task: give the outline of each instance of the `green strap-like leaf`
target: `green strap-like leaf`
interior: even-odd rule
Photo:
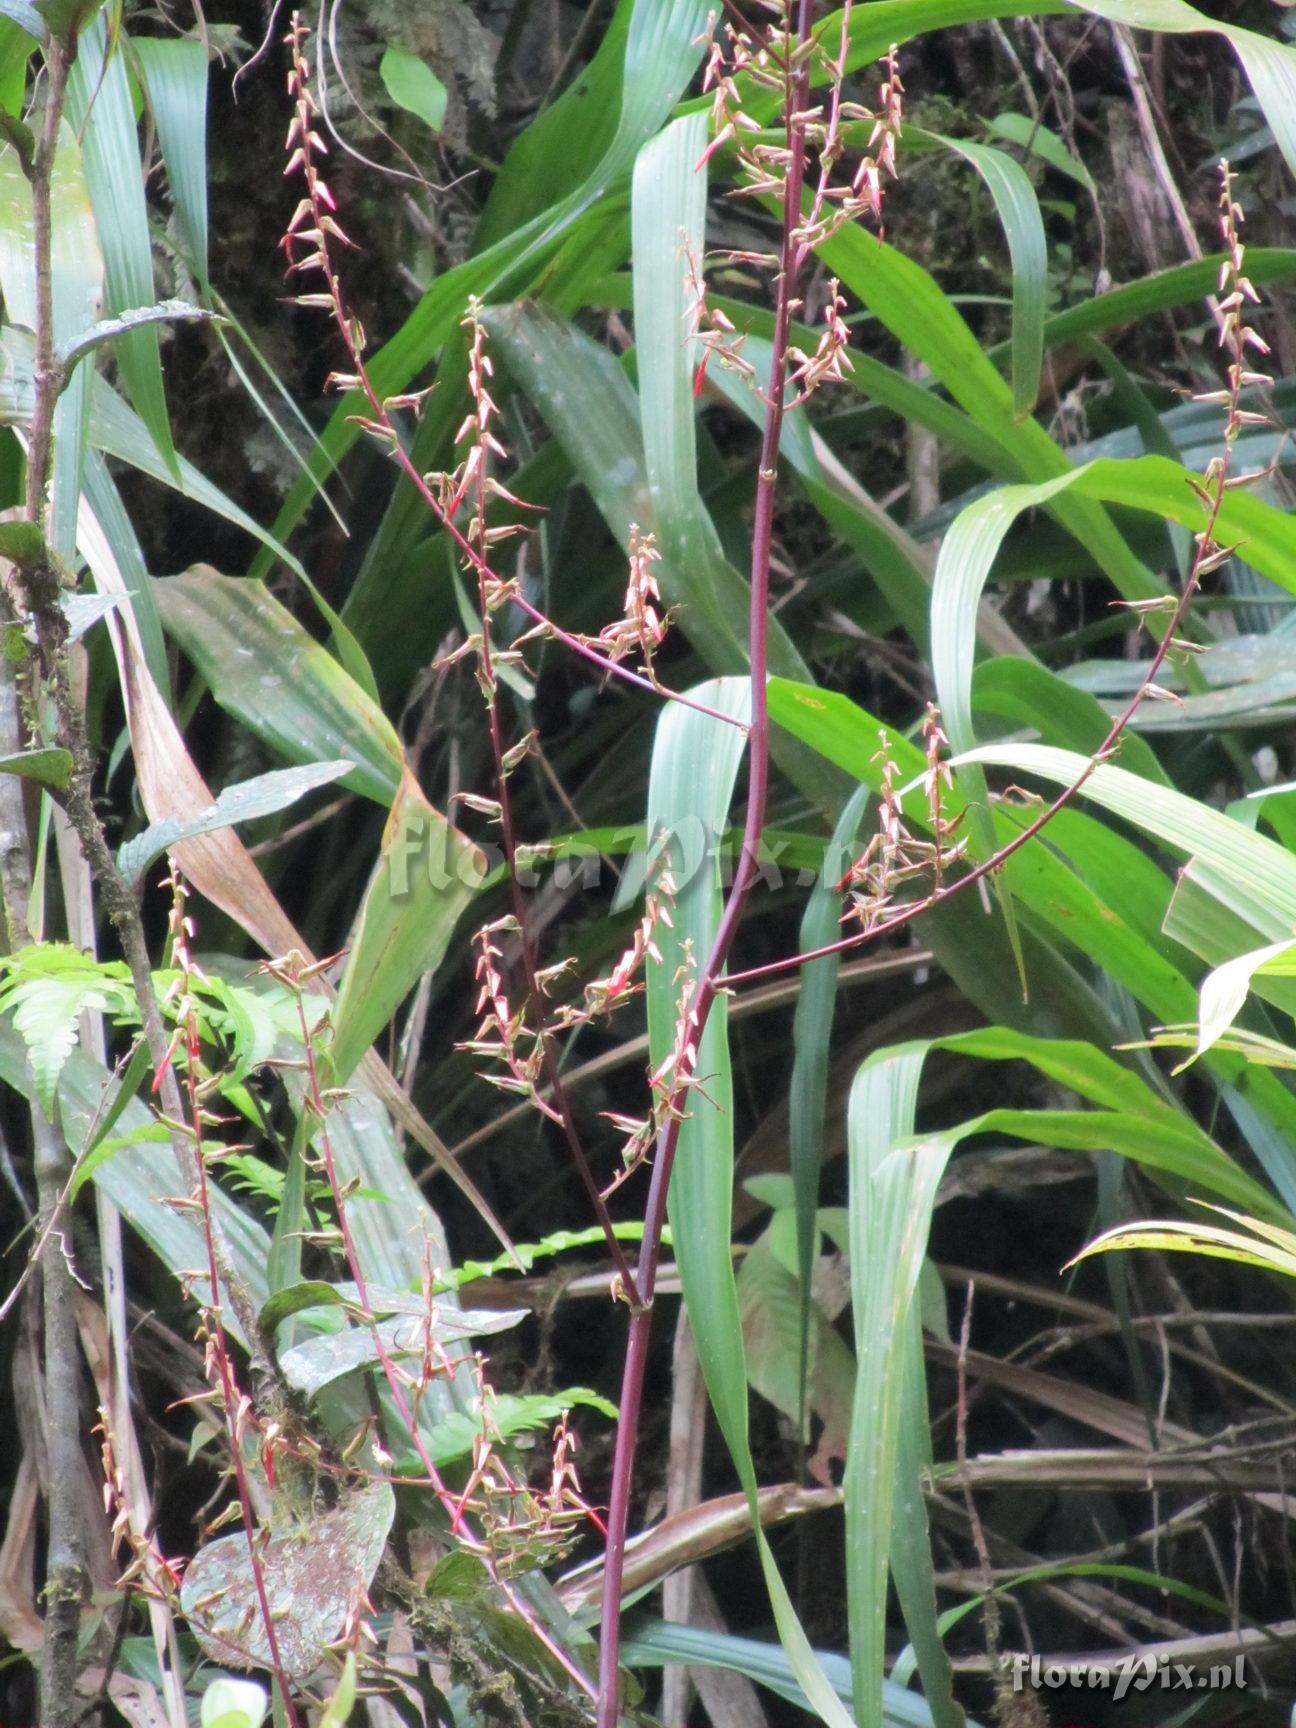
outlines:
[[[331,1054],[335,1083],[344,1085],[365,1053],[386,1026],[418,979],[441,961],[460,916],[473,899],[485,875],[485,861],[479,849],[425,799],[412,775],[406,770],[392,805],[379,855],[364,896],[339,989]]]
[[[1089,772],[1080,793],[1149,834],[1173,852],[1193,857],[1233,884],[1236,904],[1288,930],[1296,927],[1296,859],[1280,845],[1213,808],[1174,789],[1153,784],[1113,764],[1101,764]],[[1001,766],[1064,786],[1078,781],[1092,765],[1088,757],[1039,744],[1017,743],[981,747],[965,754],[963,760]]]
[[[971,710],[971,679],[975,647],[974,620],[984,587],[1004,538],[1024,511],[1054,502],[1067,491],[1155,514],[1198,531],[1206,524],[1206,510],[1193,485],[1198,477],[1164,457],[1151,455],[1129,460],[1100,459],[1041,484],[1002,487],[963,509],[942,543],[932,592],[932,667],[944,724],[954,749],[966,752],[975,742]],[[1285,513],[1251,495],[1232,491],[1224,496],[1215,531],[1220,544],[1246,543],[1248,560],[1262,573],[1290,591],[1296,591],[1296,522]]]
[[[931,276],[919,264],[857,225],[844,229],[817,250],[823,261],[909,350],[924,361],[968,415],[1006,451],[1026,479],[1042,482],[1071,472],[1067,458],[1042,427],[1031,419],[1018,420],[1009,388],[966,323]],[[1163,592],[1161,584],[1134,555],[1104,510],[1088,498],[1051,497],[1054,512],[1127,599],[1149,598]]]
[[[857,1373],[844,1483],[847,1561],[847,1605],[856,1728],[881,1728],[890,1550],[909,1337],[909,1314],[917,1288],[937,1187],[954,1142],[947,1140],[913,1144],[914,1115],[925,1050],[920,1045],[879,1052],[861,1067],[852,1086],[848,1114],[850,1262]]]
[[[992,198],[1010,250],[1012,288],[1012,383],[1014,411],[1019,418],[1031,412],[1035,404],[1042,362],[1047,280],[1047,243],[1038,201],[1029,177],[1013,159],[996,148],[933,133],[930,139],[967,161],[981,177]],[[912,136],[913,129],[906,128],[906,136]]]
[[[142,75],[167,174],[168,183],[188,253],[188,261],[204,294],[209,290],[206,123],[207,119],[208,57],[203,43],[195,37],[133,37],[129,46]]]
[[[58,790],[65,790],[70,778],[73,759],[68,751],[57,748],[40,748],[0,757],[0,773],[17,775]]]
[[[789,1163],[794,1187],[800,1303],[800,1403],[803,1415],[808,1368],[813,1263],[817,1248],[820,1169],[823,1155],[828,1066],[840,963],[839,955],[827,955],[804,966],[793,1024],[793,1061],[789,1090]],[[871,794],[863,784],[851,794],[834,829],[824,861],[802,917],[797,945],[804,952],[830,945],[839,934],[842,904],[837,885],[854,861],[856,837]]]
[[[155,302],[151,244],[137,129],[125,64],[120,54],[108,52],[105,24],[100,17],[81,33],[68,89],[68,114],[82,138],[86,178],[98,222],[105,267],[106,309],[113,316]],[[162,376],[157,330],[147,323],[123,333],[116,345],[117,361],[130,398],[153,439],[166,467],[179,479]]]
[[[55,343],[75,342],[97,319],[101,308],[103,268],[95,222],[75,134],[66,124],[60,135],[51,184],[51,265]],[[31,190],[13,145],[0,146],[0,286],[4,296],[6,325],[35,330],[36,317]],[[55,550],[70,560],[74,549],[90,386],[89,370],[81,370],[62,393],[55,410],[53,479],[50,539]],[[30,353],[31,337],[6,327],[5,346]],[[29,361],[26,380],[28,401],[31,393]]]
[[[833,1728],[850,1728],[849,1720],[809,1646],[758,1521],[756,1475],[749,1444],[746,1359],[731,1254],[733,1155],[732,1077],[724,996],[715,1002],[700,1043],[697,1064],[706,1094],[692,1093],[681,1130],[669,1197],[669,1211],[676,1255],[703,1374],[716,1415],[752,1510],[758,1549],[775,1621],[794,1673],[821,1719]],[[651,1058],[655,1068],[674,1050],[682,981],[708,954],[719,921],[721,900],[715,836],[724,825],[742,751],[740,730],[690,708],[668,703],[659,722],[649,786],[649,856],[659,856],[676,884],[671,926],[661,923],[655,933],[661,959],[647,961],[647,988]],[[692,693],[698,701],[741,720],[748,712],[750,692],[747,682],[728,678],[700,686]]]
[[[99,320],[78,336],[57,349],[56,358],[67,374],[99,346],[128,337],[133,332],[145,327],[170,322],[190,322],[211,321],[217,315],[209,310],[178,299],[173,299],[125,311],[110,318]]]

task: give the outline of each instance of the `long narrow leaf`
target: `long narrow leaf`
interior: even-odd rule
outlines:
[[[717,999],[701,1040],[697,1065],[706,1092],[690,1094],[689,1115],[682,1125],[668,1202],[674,1246],[704,1377],[718,1421],[751,1506],[761,1563],[778,1631],[794,1673],[821,1719],[833,1728],[850,1728],[849,1718],[815,1658],[787,1594],[759,1521],[756,1475],[749,1442],[746,1362],[731,1252],[733,1160],[732,1076],[723,996]],[[671,925],[657,929],[660,960],[648,960],[647,985],[651,1059],[658,1067],[674,1049],[682,983],[708,953],[720,917],[721,895],[714,837],[725,821],[743,746],[740,731],[693,709],[670,703],[660,719],[649,786],[649,856],[659,856],[676,885]],[[748,713],[749,685],[731,678],[701,686],[693,694],[706,705],[741,719]]]
[[[130,45],[141,72],[167,172],[168,181],[190,262],[204,295],[209,290],[206,126],[207,116],[208,60],[204,44],[194,37],[138,37]]]
[[[848,1604],[854,1707],[858,1728],[880,1728],[883,1718],[887,1585],[911,1303],[915,1296],[937,1187],[953,1142],[910,1145],[922,1062],[920,1048],[880,1052],[860,1069],[852,1088],[848,1116],[850,1255],[857,1370],[845,1480]]]
[[[1279,844],[1182,792],[1153,784],[1112,764],[1102,764],[1090,771],[1080,793],[1154,837],[1173,852],[1191,856],[1233,882],[1239,895],[1254,911],[1289,930],[1296,926],[1296,860]],[[964,760],[989,765],[1000,765],[1062,785],[1074,783],[1092,766],[1086,757],[1048,746],[1021,743],[981,747],[966,754]]]
[[[79,35],[77,56],[68,86],[68,113],[81,135],[86,177],[98,221],[105,266],[106,309],[111,315],[150,305],[156,300],[148,219],[137,130],[124,59],[108,50],[107,30],[102,18],[97,18]],[[157,329],[145,323],[124,333],[116,343],[116,358],[130,398],[173,476],[179,476],[164,389]]]
[[[1042,359],[1048,259],[1046,238],[1038,201],[1029,177],[1013,159],[995,148],[937,134],[933,135],[941,145],[968,162],[982,178],[992,198],[1009,247],[1012,285],[1012,385],[1014,410],[1019,418],[1032,411],[1037,396]]]
[[[802,1422],[808,1373],[812,1269],[817,1246],[820,1169],[823,1156],[828,1068],[840,959],[829,954],[804,966],[793,1024],[793,1063],[789,1086],[788,1149],[795,1199],[800,1317],[799,1375]],[[841,899],[836,886],[851,864],[856,837],[869,800],[869,789],[861,785],[849,798],[836,825],[822,867],[803,914],[799,934],[800,950],[809,951],[831,944],[840,929]]]
[[[79,148],[71,126],[63,126],[51,180],[51,269],[55,342],[72,343],[97,321],[103,299],[103,261]],[[31,189],[12,144],[0,148],[0,287],[4,294],[6,324],[35,330],[36,310]],[[70,558],[74,549],[90,387],[90,369],[80,367],[61,396],[55,411],[51,539],[57,551]],[[4,344],[23,346],[23,335],[7,327]]]

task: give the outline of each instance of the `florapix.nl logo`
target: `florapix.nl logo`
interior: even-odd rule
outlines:
[[[1181,1694],[1246,1690],[1245,1656],[1237,1654],[1231,1660],[1210,1665],[1189,1661],[1179,1661],[1167,1655],[1149,1652],[1141,1654],[1132,1653],[1116,1661],[1096,1662],[1081,1660],[1063,1662],[1037,1656],[1018,1655],[1011,1658],[1012,1690],[1106,1692],[1114,1703],[1129,1695],[1156,1691]]]

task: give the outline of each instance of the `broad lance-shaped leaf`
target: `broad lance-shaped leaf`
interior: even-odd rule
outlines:
[[[1141,1248],[1195,1253],[1210,1258],[1219,1258],[1296,1279],[1296,1231],[1267,1224],[1224,1208],[1211,1206],[1203,1209],[1230,1219],[1235,1228],[1191,1219],[1146,1221],[1123,1224],[1101,1234],[1076,1256],[1077,1261],[1108,1251]]]
[[[41,25],[38,17],[34,18],[37,34],[16,21],[19,14],[26,13],[31,23],[34,16],[24,0],[12,0],[0,6],[0,112],[5,118],[6,127],[14,138],[21,138],[24,123],[20,118],[25,106],[28,67],[35,52]]]
[[[623,1651],[628,1666],[644,1667],[675,1663],[733,1669],[804,1711],[812,1708],[783,1650],[773,1643],[636,1616],[627,1622]],[[933,1728],[934,1717],[924,1698],[889,1680],[884,1683],[883,1720],[887,1728]],[[851,1699],[851,1675],[847,1657],[831,1652],[816,1652],[816,1657],[835,1692],[848,1705]]]
[[[446,88],[420,56],[394,44],[387,45],[380,63],[380,75],[389,96],[398,106],[420,118],[435,133],[439,133],[444,123],[447,100]]]
[[[1296,978],[1296,941],[1288,940],[1263,947],[1237,956],[1211,971],[1203,981],[1200,994],[1199,1023],[1195,1055],[1200,1056],[1213,1047],[1232,1025],[1243,1006],[1256,978],[1273,977]]]
[[[128,881],[137,882],[152,862],[178,843],[227,827],[280,812],[313,790],[337,780],[354,766],[347,760],[333,760],[282,770],[272,771],[224,789],[207,810],[185,818],[172,817],[153,823],[119,849],[118,866]]]
[[[925,1326],[943,1336],[946,1321],[944,1288],[930,1260],[923,1267],[916,1296],[910,1300],[903,1343],[903,1366],[891,1531],[891,1571],[915,1662],[937,1728],[965,1728],[965,1716],[954,1695],[954,1677],[939,1618],[925,1485],[932,1467],[932,1437],[922,1336]],[[924,1297],[924,1277],[935,1285],[939,1328],[932,1327]],[[892,1681],[901,1682],[903,1654],[892,1667]]]
[[[707,126],[700,116],[674,123],[642,150],[636,163],[632,196],[632,227],[636,337],[640,352],[652,360],[639,371],[639,406],[645,464],[664,572],[678,593],[689,572],[705,570],[722,559],[718,539],[698,493],[696,423],[693,393],[693,345],[686,340],[689,255],[699,259],[705,244],[706,172],[698,163],[706,146]],[[685,600],[691,612],[715,610],[712,584],[700,584]],[[739,623],[731,617],[724,621],[735,632]]]
[[[46,34],[46,26],[44,18],[34,5],[28,3],[28,0],[4,0],[0,7],[0,16],[18,26],[24,33],[35,41],[44,41]]]
[[[132,614],[126,614],[113,643],[127,705],[128,720],[142,798],[152,820],[187,819],[206,811],[214,801],[150,675]],[[276,956],[295,951],[311,962],[309,945],[284,912],[234,831],[224,828],[177,843],[181,865],[196,888],[235,919],[266,954]],[[360,1059],[364,1080],[403,1129],[424,1148],[467,1197],[507,1250],[511,1244],[480,1192],[414,1106],[376,1052],[369,1049]],[[125,580],[105,544],[94,549],[101,562],[93,567],[97,585],[106,592],[122,593]]]
[[[1268,940],[1277,940],[1296,925],[1296,869],[1288,853],[1230,818],[1136,775],[1104,765],[1093,779],[1099,799],[1147,828],[1150,809],[1156,834],[1173,850],[1194,854],[1175,891],[1165,929],[1180,913],[1175,939],[1214,964],[1245,947],[1251,930]],[[1101,901],[1057,858],[1053,847],[1027,847],[1007,863],[1005,874],[1024,903],[1105,963],[1162,1022],[1190,1020],[1196,1006],[1195,989],[1152,940],[1163,916],[1164,899],[1148,898],[1145,864],[1133,872],[1128,851],[1114,857],[1093,849],[1092,836],[1101,837],[1101,824],[1094,824],[1087,846],[1065,841],[1080,868],[1113,885]],[[843,697],[774,679],[769,688],[771,716],[865,783],[877,783],[875,739],[879,723]],[[1224,1091],[1224,1098],[1272,1180],[1285,1196],[1291,1192],[1289,1145],[1296,1136],[1291,1097],[1273,1076],[1221,1046],[1206,1057]],[[997,759],[1026,773],[1026,761],[1048,763],[1048,777],[1068,784],[1079,778],[1089,759],[1051,746],[1000,746]],[[921,754],[904,739],[889,735],[889,747],[903,777],[916,783],[905,799],[907,819],[918,829],[924,825]],[[1130,895],[1149,904],[1135,918],[1148,927],[1146,937],[1123,929],[1121,906]],[[963,945],[986,924],[979,916],[964,932],[948,963],[957,966]],[[1273,879],[1286,883],[1282,894],[1266,905],[1260,898]],[[1086,1034],[1106,1045],[1117,1040],[1119,1030],[1109,1023],[1108,1030]],[[980,989],[980,972],[972,971],[964,988]],[[1013,820],[1018,832],[1025,817],[1018,812]],[[1191,924],[1185,915],[1191,907],[1198,913]],[[1076,1024],[1074,1012],[1061,1025]]]
[[[387,806],[400,786],[404,755],[399,738],[377,702],[259,581],[222,576],[207,566],[198,566],[180,575],[156,580],[151,586],[165,628],[205,678],[216,701],[274,751],[294,762],[346,755],[354,765],[343,784]]]
[[[571,78],[565,89],[512,141],[499,173],[494,176],[474,237],[475,248],[482,251],[526,224],[537,210],[555,206],[579,186],[587,164],[601,160],[615,137],[623,107],[627,37],[637,0],[618,0],[589,62]]]
[[[832,953],[803,966],[793,1024],[793,1061],[789,1090],[788,1146],[795,1204],[800,1315],[799,1363],[800,1405],[804,1408],[808,1369],[811,1311],[811,1280],[818,1237],[817,1213],[824,1140],[828,1066],[841,957]],[[860,785],[849,798],[839,818],[800,925],[798,944],[803,953],[832,944],[840,932],[841,902],[836,887],[853,862],[857,834],[871,795],[868,787]]]
[[[56,359],[66,374],[70,374],[77,365],[97,348],[109,342],[120,339],[143,327],[171,322],[209,322],[217,318],[216,313],[180,299],[171,299],[126,310],[112,317],[99,320],[74,339],[60,345],[56,353]]]
[[[169,702],[171,690],[171,674],[165,641],[143,555],[135,530],[105,458],[93,445],[86,451],[77,523],[77,550],[89,569],[97,592],[84,598],[108,605],[116,612],[129,611],[132,626],[138,635],[144,659],[159,693]],[[99,573],[112,569],[116,579],[104,587]]]
[[[343,1085],[423,973],[434,969],[443,956],[459,916],[473,899],[487,871],[481,850],[429,804],[411,773],[405,770],[384,833],[380,855],[365,894],[339,988],[331,1052],[335,1083]]]
[[[442,1321],[435,1311],[430,1329],[425,1317],[407,1316],[380,1321],[373,1325],[357,1324],[343,1330],[312,1337],[279,1353],[280,1366],[290,1386],[310,1400],[336,1381],[361,1369],[378,1369],[380,1361],[379,1346],[391,1359],[445,1352],[450,1362],[469,1362],[472,1352],[461,1349],[450,1357],[449,1347],[472,1338],[510,1330],[528,1316],[528,1310],[466,1311],[451,1308]]]
[[[1189,1116],[1155,1092],[1139,1075],[1092,1046],[1070,1041],[1036,1038],[998,1026],[949,1035],[911,1046],[924,1052],[937,1049],[992,1061],[1025,1061],[1056,1083],[1078,1093],[1094,1107],[1089,1111],[994,1109],[953,1129],[954,1142],[980,1132],[997,1132],[1064,1148],[1093,1151],[1113,1150],[1195,1193],[1209,1192],[1265,1218],[1281,1219],[1287,1212],[1264,1187],[1240,1167]]]
[[[157,131],[175,211],[185,239],[188,262],[204,295],[209,289],[206,125],[208,84],[208,56],[205,42],[195,37],[132,36],[129,47],[142,76],[153,121]]]
[[[79,32],[104,9],[105,0],[34,0],[34,7],[51,34],[68,42],[73,41]]]
[[[1192,1012],[1196,991],[1166,955],[1160,935],[1124,918],[1120,896],[1103,895],[1087,879],[1087,855],[1070,834],[1068,844],[1074,867],[1052,847],[1025,847],[1009,860],[1000,879],[1027,913],[1085,958],[1100,953],[1109,972],[1163,1021],[1181,1020]],[[772,679],[768,687],[772,719],[817,749],[861,783],[880,789],[882,772],[877,741],[882,733],[904,790],[905,818],[914,832],[925,831],[931,818],[921,783],[925,768],[922,751],[840,694]],[[1007,935],[971,898],[951,903],[933,917],[931,935],[940,942],[950,927],[941,921],[950,913],[959,920],[957,940],[950,936],[942,961],[992,1019],[1013,1023],[1021,1009],[1020,992],[1002,989]],[[1106,1044],[1118,1041],[1120,1030],[1075,972],[1067,975],[1059,990],[1054,983],[1064,958],[1053,950],[1035,978],[1030,1024],[1058,1033]],[[1000,845],[1021,829],[1024,813],[1001,806],[994,811],[994,836]],[[957,786],[946,811],[951,818],[961,813]],[[975,827],[969,836],[974,855],[982,842]],[[1028,948],[1033,933],[1024,927]]]
[[[87,182],[98,222],[105,267],[106,309],[114,316],[155,301],[151,242],[137,129],[124,58],[120,53],[108,53],[107,30],[101,17],[79,34],[77,54],[68,83],[68,113],[81,138]],[[166,466],[179,478],[164,389],[157,332],[150,324],[129,328],[115,343],[116,360],[131,400],[148,429]]]
[[[1044,337],[1046,348],[1123,328],[1153,314],[1200,299],[1215,290],[1224,258],[1218,254],[1168,268],[1110,289],[1049,316],[1045,323]],[[1287,248],[1247,247],[1246,260],[1247,276],[1256,287],[1288,280],[1296,273],[1296,251]],[[990,349],[991,358],[1000,350]]]
[[[1111,716],[1090,692],[1033,660],[1007,656],[979,661],[972,675],[972,710],[1011,722],[1014,728],[1038,731],[1046,743],[1082,751],[1099,749],[1110,728]],[[1120,746],[1122,767],[1167,786],[1171,781],[1148,742],[1132,733],[1124,737]],[[1137,663],[1128,663],[1137,676]]]
[[[756,1475],[749,1442],[746,1358],[731,1253],[733,1157],[732,1073],[728,1048],[726,1001],[718,996],[700,1041],[696,1071],[705,1077],[705,1096],[696,1093],[681,1128],[668,1202],[676,1258],[703,1373],[715,1412],[752,1511],[760,1560],[778,1631],[795,1674],[822,1720],[833,1728],[849,1728],[849,1720],[811,1651],[759,1522]],[[668,703],[659,719],[651,766],[648,803],[649,851],[672,876],[676,887],[670,927],[661,923],[656,935],[661,960],[649,958],[646,970],[650,1050],[654,1069],[667,1059],[675,1047],[681,976],[690,978],[711,948],[721,911],[719,864],[713,838],[725,825],[744,742],[741,730],[694,709]],[[691,693],[699,702],[741,721],[749,713],[750,685],[732,677],[699,686]]]
[[[87,436],[91,446],[131,466],[238,527],[269,550],[304,582],[307,576],[299,560],[187,460],[179,457],[178,474],[164,461],[144,423],[106,379],[81,366],[60,401],[60,408],[82,388],[88,391],[90,406]],[[6,324],[0,332],[0,423],[24,425],[30,421],[34,396],[32,338],[29,331]],[[77,329],[83,329],[97,317],[97,305]]]

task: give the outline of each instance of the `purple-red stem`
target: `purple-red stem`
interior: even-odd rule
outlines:
[[[808,106],[809,64],[805,58],[793,71],[791,48],[808,38],[815,0],[799,0],[795,38],[785,41],[785,139],[790,154],[784,192],[781,250],[766,410],[757,478],[750,573],[749,655],[751,692],[748,795],[741,851],[720,923],[688,1008],[688,1036],[679,1040],[680,1056],[650,1178],[638,1272],[639,1304],[631,1314],[623,1374],[610,1494],[601,1611],[597,1728],[617,1728],[620,1705],[620,1603],[636,1445],[652,1324],[652,1303],[670,1179],[683,1118],[682,1110],[705,1026],[719,987],[719,980],[758,870],[758,852],[765,821],[769,766],[769,723],[767,695],[769,584],[777,473],[784,410],[788,341],[804,250],[795,238],[800,221],[805,164],[805,132],[794,118]]]

